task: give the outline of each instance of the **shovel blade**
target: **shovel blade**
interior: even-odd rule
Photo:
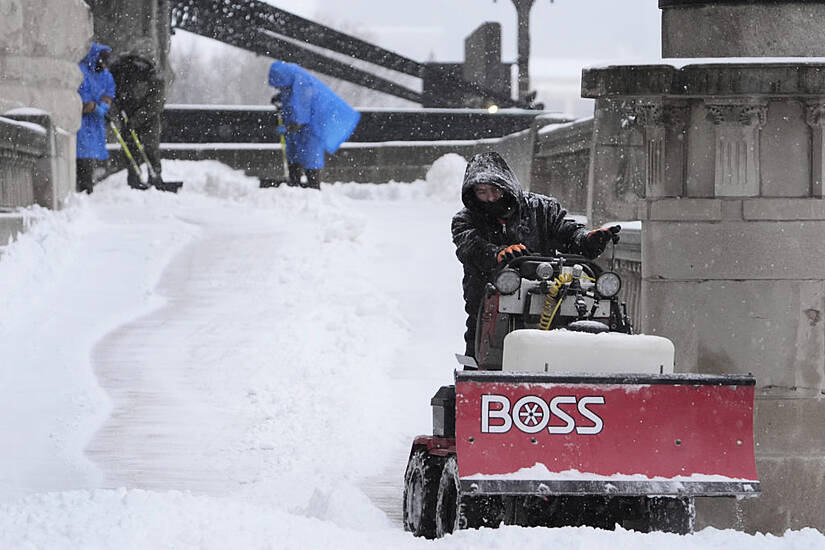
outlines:
[[[183,183],[182,181],[163,181],[161,182],[155,182],[152,184],[157,190],[162,191],[176,193],[182,187]]]

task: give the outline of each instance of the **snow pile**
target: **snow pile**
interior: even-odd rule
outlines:
[[[415,538],[399,529],[342,527],[318,518],[296,516],[284,512],[275,505],[263,507],[232,499],[203,497],[174,491],[163,493],[120,489],[37,495],[24,499],[14,507],[0,506],[0,546],[11,549],[46,548],[50,550],[77,549],[92,550],[118,548],[141,549],[170,548],[177,550],[222,550],[228,548],[259,549],[315,549],[332,548],[344,550],[433,548],[511,550],[515,548],[566,548],[582,550],[637,550],[667,548],[686,550],[725,550],[733,548],[747,548],[753,550],[820,550],[825,539],[822,534],[812,529],[789,532],[781,537],[760,534],[752,535],[709,528],[690,536],[661,533],[641,534],[619,528],[611,533],[581,526],[551,529],[506,527],[459,532],[436,542]]]
[[[61,211],[52,211],[36,206],[21,211],[29,230],[18,235],[16,241],[3,249],[0,259],[0,289],[14,289],[16,292],[0,291],[0,310],[3,314],[0,318],[0,331],[11,322],[15,322],[31,308],[32,301],[41,300],[48,290],[56,285],[63,269],[75,251],[84,234],[94,223],[94,215],[87,207],[87,203],[80,197],[76,197],[72,207]]]
[[[413,200],[417,201],[426,200],[454,203],[458,209],[461,204],[461,189],[467,161],[460,155],[453,153],[449,153],[437,159],[428,170],[424,180],[418,180],[412,183],[405,183],[391,182],[383,184],[364,184],[358,185],[337,183],[333,186],[347,196],[351,198],[362,200],[383,200],[398,201]]]
[[[436,160],[426,174],[424,189],[427,196],[446,201],[460,201],[463,180],[467,162],[464,158],[456,154],[447,154]]]

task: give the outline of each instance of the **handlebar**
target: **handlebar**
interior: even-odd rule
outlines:
[[[561,266],[571,266],[576,264],[580,264],[586,266],[595,278],[604,271],[595,261],[582,255],[560,253],[552,256],[536,255],[530,255],[520,256],[502,264],[499,269],[510,268],[522,271],[522,265],[529,262],[538,264],[543,262],[552,263]],[[528,274],[522,273],[523,276]]]

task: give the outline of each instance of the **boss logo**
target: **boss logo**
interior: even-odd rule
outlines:
[[[509,399],[502,395],[488,394],[481,397],[481,432],[494,434],[507,433],[514,426],[522,432],[533,434],[546,429],[551,434],[568,434],[574,431],[583,435],[595,435],[602,431],[604,424],[603,419],[587,407],[594,405],[602,405],[606,402],[603,396],[586,396],[578,399],[574,396],[555,396],[549,402],[537,396],[529,395],[520,398],[512,407]],[[592,425],[579,426],[569,411],[574,408],[584,418],[588,420]],[[564,425],[549,425],[553,417],[563,421]],[[571,406],[566,412],[561,405]]]

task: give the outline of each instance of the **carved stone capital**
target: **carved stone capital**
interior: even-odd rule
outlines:
[[[664,121],[667,126],[679,128],[687,126],[690,119],[690,107],[685,103],[669,103],[664,105]]]
[[[661,103],[641,103],[633,106],[633,113],[636,124],[642,127],[661,126],[664,124],[664,110]]]
[[[686,126],[689,119],[690,110],[686,103],[673,103],[652,102],[648,103],[638,103],[627,109],[630,115],[628,118],[641,127],[682,127]]]
[[[825,126],[825,99],[820,100],[806,102],[805,108],[806,122],[809,126],[816,127],[816,126],[821,127]]]
[[[707,113],[706,118],[717,125],[731,125],[754,126],[760,128],[765,125],[767,117],[767,102],[756,103],[743,101],[739,102],[723,102],[705,103]]]

